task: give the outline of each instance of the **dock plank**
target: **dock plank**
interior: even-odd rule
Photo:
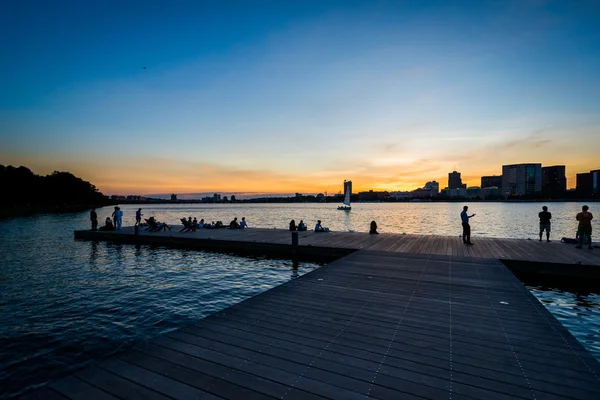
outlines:
[[[242,398],[317,399],[321,398],[496,399],[600,399],[600,365],[558,321],[540,304],[501,262],[488,258],[476,258],[491,255],[488,243],[481,243],[481,250],[467,250],[459,238],[421,237],[405,240],[413,253],[363,250],[355,252],[310,273],[149,342],[142,343],[105,361],[93,365],[48,387],[67,397],[117,398]],[[406,238],[379,235],[369,244],[375,248],[398,249]],[[448,256],[446,245],[455,246],[473,257]],[[522,246],[504,241],[504,251]],[[341,239],[332,234],[332,243]],[[422,254],[427,248],[433,254]]]

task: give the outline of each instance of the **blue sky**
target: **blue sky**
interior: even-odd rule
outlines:
[[[524,162],[566,164],[571,186],[575,173],[600,167],[600,2],[594,1],[378,1],[100,2],[34,1],[12,2],[0,16],[0,88],[0,163],[25,165],[40,173],[66,169],[93,182],[106,194],[223,191],[320,192],[328,185],[352,178],[355,189],[411,190],[434,178],[445,184],[447,175],[456,165],[470,184],[477,185],[481,175],[501,173],[501,164]]]

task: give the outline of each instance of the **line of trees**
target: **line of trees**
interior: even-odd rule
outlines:
[[[37,175],[27,168],[22,166],[18,167],[0,165],[0,187],[2,191],[0,198],[0,215],[15,215],[39,212],[64,211],[73,211],[93,206],[107,205],[111,203],[94,185],[77,177],[70,173],[56,171],[51,174],[44,176]]]

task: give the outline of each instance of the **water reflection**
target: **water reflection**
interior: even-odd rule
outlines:
[[[72,230],[89,228],[87,217],[74,221],[74,214],[0,220],[0,340],[11,345],[0,347],[0,398],[52,378],[57,374],[78,368],[93,359],[130,345],[133,341],[144,340],[193,322],[207,315],[314,269],[317,265],[259,258],[251,259],[229,255],[142,245],[130,245],[72,240]]]
[[[600,361],[600,294],[593,292],[571,292],[555,288],[551,288],[540,286],[527,286],[533,295],[571,332],[594,357]]]
[[[299,266],[298,261],[299,260],[296,259],[292,260],[292,264],[291,271],[292,271],[291,275],[291,279],[295,279],[296,278],[299,276],[298,270]]]

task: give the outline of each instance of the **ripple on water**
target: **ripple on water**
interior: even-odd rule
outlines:
[[[128,346],[135,341],[148,339],[184,326],[235,303],[317,268],[315,264],[301,264],[296,272],[291,261],[236,257],[232,255],[156,247],[73,241],[71,232],[79,227],[69,226],[69,219],[48,216],[57,229],[42,230],[43,217],[30,218],[0,221],[0,398],[6,398],[47,381],[65,372],[79,368],[94,359]]]
[[[549,288],[538,286],[527,286],[531,292],[579,341],[599,362],[600,360],[600,294],[596,293],[575,293],[554,288]]]

